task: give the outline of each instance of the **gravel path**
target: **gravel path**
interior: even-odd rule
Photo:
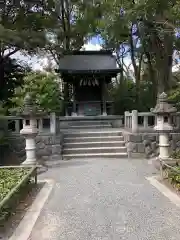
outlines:
[[[63,162],[58,166],[51,169],[40,177],[52,178],[57,182],[51,194],[41,213],[29,239],[32,240],[52,240],[118,240],[122,239],[127,240],[175,240],[180,239],[180,210],[146,180],[145,177],[153,174],[151,166],[147,164],[146,160],[110,159],[93,159],[83,160],[74,160]]]

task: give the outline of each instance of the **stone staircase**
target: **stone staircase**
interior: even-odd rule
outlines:
[[[77,121],[71,125],[70,129],[64,132],[63,156],[63,159],[80,158],[90,157],[93,158],[100,158],[104,157],[113,158],[122,158],[127,157],[127,151],[122,133],[119,129],[115,129],[111,127],[111,125],[108,121],[104,121],[98,120],[99,121],[92,120],[94,121]]]

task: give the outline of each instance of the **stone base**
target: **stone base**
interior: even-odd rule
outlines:
[[[120,119],[112,121],[112,127],[115,128],[122,128],[123,127],[122,120],[123,119]]]
[[[72,112],[71,116],[74,117],[78,116],[77,115],[77,113]]]
[[[10,141],[11,145],[11,151],[14,155],[13,159],[14,158],[15,159],[16,154],[17,156],[17,160],[14,160],[15,163],[19,163],[19,159],[21,164],[34,165],[34,163],[36,164],[40,159],[44,159],[46,156],[49,160],[50,159],[52,155],[58,155],[60,159],[61,158],[61,154],[63,141],[63,134],[55,135],[52,134],[42,135],[41,134],[36,137],[36,160],[34,161],[29,162],[23,160],[26,159],[25,146],[25,140],[24,138],[20,136],[12,137],[8,139]]]
[[[144,155],[144,157],[149,158],[151,158],[159,156],[159,134],[155,132],[153,133],[133,133],[125,130],[123,131],[122,131],[126,145],[128,153],[128,155],[134,155],[131,153],[139,153]],[[170,153],[171,155],[172,151],[179,150],[180,150],[180,133],[172,133],[169,135]]]
[[[21,165],[36,165],[37,164],[37,160],[35,159],[30,160],[26,159],[24,162],[23,161]]]

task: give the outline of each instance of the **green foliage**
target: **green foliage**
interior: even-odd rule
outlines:
[[[5,137],[5,132],[3,128],[4,122],[1,118],[0,121],[0,146],[1,158],[4,151],[3,150],[4,145],[6,145],[8,143],[6,138]],[[5,108],[4,108],[2,103],[0,101],[0,117],[5,115],[6,111]]]
[[[166,169],[166,170],[168,174],[168,178],[170,182],[176,190],[180,191],[180,168],[179,164],[180,156],[180,150],[176,150],[175,152],[174,150],[170,157],[171,158],[175,159],[176,160],[177,160],[176,164],[177,165],[172,168]]]
[[[4,50],[9,48],[11,50],[8,56],[19,50],[25,49],[30,52],[35,51],[39,47],[43,47],[46,41],[45,34],[45,29],[48,25],[46,16],[42,14],[42,8],[34,8],[32,11],[32,6],[21,4],[18,6],[14,5],[10,6],[7,6],[7,0],[6,5],[0,9],[1,18],[0,23],[0,31],[1,53],[4,57]]]
[[[76,50],[82,49],[81,48],[88,39],[90,37],[96,34],[98,19],[99,9],[97,5],[88,4],[91,1],[74,0],[70,1],[66,0],[48,0],[46,6],[44,6],[44,13],[48,15],[51,20],[51,25],[47,30],[47,38],[48,40],[45,49],[46,53],[49,52],[54,58],[54,59],[58,65],[59,58],[67,51]]]
[[[29,169],[19,168],[9,169],[5,169],[1,168],[0,171],[0,201],[2,201],[7,194],[16,186],[29,171]]]
[[[140,94],[140,83],[141,79],[140,72],[143,68],[143,61],[146,61],[149,79],[149,83],[153,86],[152,90],[153,94],[153,101],[155,101],[158,92],[167,91],[171,88],[171,76],[172,72],[173,52],[174,49],[179,49],[179,39],[175,36],[174,31],[179,28],[180,10],[180,4],[179,0],[174,1],[170,0],[166,1],[162,0],[157,1],[147,0],[132,1],[110,0],[106,1],[101,0],[101,4],[103,11],[102,16],[99,22],[99,31],[104,41],[104,48],[112,48],[117,53],[118,63],[121,69],[125,72],[127,68],[124,63],[123,58],[128,55],[131,57],[132,65],[134,69],[134,73],[136,85],[137,104]],[[123,11],[119,10],[123,8]]]
[[[126,110],[131,111],[135,109],[142,112],[149,111],[154,105],[153,99],[151,93],[152,85],[148,83],[142,82],[140,86],[140,98],[141,100],[137,106],[136,101],[136,84],[132,80],[124,79],[121,83],[117,84],[112,88],[110,92],[112,99],[114,103],[114,114],[123,115]]]
[[[42,14],[42,8],[34,7],[27,4],[23,4],[17,5],[16,4],[10,5],[7,3],[10,1],[5,1],[5,4],[0,6],[0,69],[0,100],[8,101],[6,99],[12,96],[13,88],[17,86],[18,82],[21,82],[23,76],[20,76],[20,72],[22,67],[13,60],[9,58],[19,51],[25,54],[27,53],[32,54],[36,53],[39,49],[44,47],[46,44],[46,33],[45,29],[49,26],[49,21],[46,15]]]
[[[169,101],[173,104],[175,105],[179,112],[180,108],[180,86],[177,87],[177,88],[170,91],[169,94]]]
[[[24,78],[24,83],[22,86],[15,89],[15,94],[11,99],[11,100],[13,107],[14,108],[10,109],[11,112],[18,111],[23,107],[23,101],[25,96],[27,92],[30,92],[36,106],[46,112],[56,112],[60,113],[62,110],[62,103],[61,96],[62,94],[60,90],[59,85],[57,81],[57,76],[53,74],[49,73],[49,74],[41,72],[37,72],[33,73],[30,73],[26,76]]]
[[[8,168],[1,168],[0,171],[0,202],[9,194],[11,190],[16,187],[19,182],[27,175],[30,169],[31,168]],[[7,202],[3,206],[0,210],[0,224],[2,223],[3,225],[3,220],[4,220],[14,213],[15,208],[19,201],[23,192],[23,188],[28,189],[27,187],[31,180],[29,178],[28,181],[19,188]]]
[[[178,151],[174,151],[171,155],[170,157],[174,159],[180,159],[180,150],[176,150]]]
[[[168,178],[170,182],[177,191],[180,191],[180,166],[176,166],[174,167],[172,168],[174,169],[168,169]]]
[[[7,58],[3,61],[2,65],[4,73],[4,76],[2,80],[1,78],[0,98],[0,101],[3,101],[4,103],[3,105],[7,107],[8,107],[9,101],[8,103],[8,99],[12,97],[14,93],[14,89],[19,86],[23,83],[23,79],[26,73],[30,71],[30,69],[29,67],[22,63],[18,63],[17,60],[9,58]]]
[[[0,116],[3,116],[4,115],[6,111],[4,107],[2,102],[0,102]]]

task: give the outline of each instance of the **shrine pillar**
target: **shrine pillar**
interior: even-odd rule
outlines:
[[[102,114],[103,116],[107,116],[107,112],[106,97],[106,88],[107,88],[105,80],[103,80],[102,83]]]
[[[77,116],[77,112],[76,105],[77,107],[76,102],[76,94],[75,87],[73,84],[73,99],[72,97],[73,103],[72,116]]]
[[[66,116],[70,115],[68,113],[68,84],[66,81],[64,84],[64,97],[65,111],[65,116]]]

